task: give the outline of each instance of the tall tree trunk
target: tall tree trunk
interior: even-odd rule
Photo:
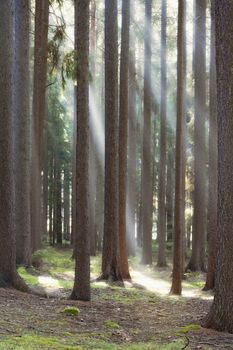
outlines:
[[[129,57],[129,121],[128,128],[129,132],[128,143],[128,169],[127,200],[127,238],[128,254],[134,256],[135,256],[136,252],[136,242],[135,238],[136,222],[136,169],[137,165],[136,152],[137,143],[136,145],[137,130],[136,123],[137,125],[136,96],[136,62],[135,53],[134,34],[131,30],[130,41],[130,48],[131,46]],[[131,1],[131,22],[132,24],[134,9],[133,4]]]
[[[33,252],[40,247],[41,241],[43,224],[42,223],[42,187],[41,176],[42,164],[44,123],[46,111],[46,92],[47,70],[47,57],[48,51],[47,47],[48,39],[49,0],[36,0],[35,21],[35,38],[34,61],[34,76],[33,99],[33,110],[32,133],[32,158],[31,181],[31,221],[32,243]]]
[[[151,39],[152,25],[152,0],[145,1],[145,17],[144,40],[145,49],[144,68],[144,114],[143,137],[143,145],[142,168],[142,222],[143,236],[142,259],[142,264],[152,264],[152,204],[150,199],[152,195],[152,182],[151,149],[152,148],[151,141],[151,69],[151,45],[152,37]]]
[[[120,74],[120,102],[119,125],[119,241],[121,264],[121,270],[123,279],[131,279],[129,271],[126,232],[126,203],[127,181],[127,151],[128,129],[129,100],[129,39],[130,17],[130,0],[122,0],[122,21],[121,44]]]
[[[31,265],[31,236],[30,213],[30,107],[29,84],[29,42],[30,20],[30,0],[15,0],[15,71],[14,86],[15,92],[14,96],[15,100],[14,143],[14,154],[15,174],[17,174],[15,181],[15,199],[16,203],[15,210],[15,219],[17,224],[16,237],[16,259],[18,264],[22,264],[27,266]]]
[[[158,208],[158,244],[159,242],[158,251],[158,257],[157,264],[159,267],[163,267],[167,265],[166,258],[166,152],[167,144],[166,133],[167,127],[166,123],[167,117],[167,37],[167,1],[163,0],[162,3],[161,33],[161,106],[160,129],[160,155],[159,178]]]
[[[96,117],[94,114],[90,119],[90,153],[89,151],[90,156],[89,163],[90,161],[89,167],[90,173],[89,178],[90,176],[90,222],[91,244],[91,255],[94,256],[96,255],[97,238],[95,209],[96,209],[96,188],[97,182],[96,178],[97,156],[96,142],[95,127],[93,121]],[[90,65],[92,77],[91,89],[95,90],[95,79],[96,69],[95,65],[96,55],[96,1],[92,0],[90,8],[90,51],[91,63]]]
[[[232,72],[233,52],[233,23],[232,19],[233,13],[233,5],[232,1],[227,1],[215,0],[214,9],[215,7],[216,29],[216,61],[217,83],[217,117],[218,139],[218,192],[217,215],[217,238],[218,242],[217,265],[214,301],[206,321],[206,326],[221,331],[233,333],[233,316],[232,312],[233,306],[233,281],[232,276],[233,272],[232,257],[233,236],[232,232],[233,224],[233,179],[232,175],[233,171],[233,86]]]
[[[102,267],[102,273],[101,278],[116,281],[121,281],[122,279],[120,262],[119,247],[119,183],[118,170],[119,168],[118,157],[118,84],[118,11],[117,0],[105,0],[105,190],[104,213],[104,233],[103,244]]]
[[[64,173],[64,215],[64,238],[66,241],[70,241],[70,174],[69,169],[66,164],[65,166]]]
[[[194,104],[195,110],[194,141],[194,207],[193,226],[192,249],[192,253],[190,261],[186,269],[193,271],[205,271],[205,254],[206,232],[206,190],[205,192],[206,171],[205,156],[206,158],[205,127],[206,103],[206,33],[206,0],[196,0],[195,21],[195,38],[194,61],[195,94],[195,100]]]
[[[173,148],[174,138],[172,134],[172,136],[167,157],[167,177],[166,198],[166,216],[167,236],[167,242],[172,242],[173,238],[174,222],[174,146]]]
[[[15,234],[16,230],[15,213],[14,208],[22,203],[15,203],[14,192],[14,180],[13,153],[14,149],[13,142],[14,109],[13,102],[13,91],[14,81],[13,77],[14,65],[14,4],[13,0],[0,2],[0,79],[0,114],[1,118],[0,133],[0,143],[1,147],[0,158],[1,165],[0,170],[0,254],[0,286],[3,287],[10,285],[27,292],[28,288],[18,275],[16,269],[16,253]]]
[[[215,38],[215,15],[214,11],[215,1],[213,0],[211,2],[211,47],[210,70],[210,80],[209,84],[210,98],[210,106],[209,135],[209,167],[208,171],[209,175],[209,185],[208,208],[208,268],[206,282],[204,290],[209,290],[214,288],[215,284],[216,258],[217,244],[216,240],[217,240],[217,185],[217,111],[216,98],[217,100],[216,91],[217,90],[216,83],[216,71]]]
[[[177,74],[177,118],[176,141],[176,168],[175,191],[175,207],[174,242],[173,268],[171,294],[181,295],[182,287],[181,285],[183,269],[183,240],[185,228],[185,215],[184,211],[185,207],[185,152],[185,140],[186,118],[185,106],[186,88],[186,37],[185,39],[186,31],[186,0],[179,0],[178,15],[178,34],[177,43],[178,51]]]
[[[86,301],[90,300],[91,296],[90,281],[90,242],[89,219],[89,84],[88,80],[89,76],[89,1],[76,0],[75,12],[76,22],[76,48],[78,56],[77,82],[79,82],[77,88],[77,128],[76,161],[76,230],[78,227],[78,233],[75,238],[75,280],[71,298]]]

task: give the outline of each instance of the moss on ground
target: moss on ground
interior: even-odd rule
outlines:
[[[0,350],[35,350],[40,349],[45,350],[49,349],[54,350],[86,350],[90,349],[101,350],[165,350],[176,350],[181,349],[184,345],[184,341],[179,341],[164,345],[152,342],[146,343],[148,342],[134,343],[130,344],[121,346],[108,342],[99,340],[92,337],[87,337],[86,335],[82,335],[76,336],[71,334],[67,334],[63,338],[49,337],[44,337],[37,334],[27,334],[20,337],[7,337],[0,339]]]

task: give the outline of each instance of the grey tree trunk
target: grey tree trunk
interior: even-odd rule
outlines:
[[[15,110],[14,121],[14,162],[15,168],[14,170],[17,175],[15,179],[15,219],[17,224],[16,237],[16,257],[17,263],[28,266],[31,265],[31,235],[30,212],[30,119],[29,70],[29,42],[30,20],[30,0],[15,0],[15,65],[14,88],[14,106]]]
[[[143,234],[142,241],[143,239],[142,252],[142,264],[152,264],[152,202],[150,199],[152,195],[152,177],[151,150],[152,146],[151,133],[151,109],[152,105],[151,98],[151,61],[152,21],[152,0],[145,1],[145,17],[144,40],[145,49],[144,50],[145,54],[144,63],[144,114],[143,137],[143,145],[142,168],[142,230]]]
[[[175,187],[175,211],[174,244],[173,267],[172,282],[171,293],[173,294],[180,295],[182,288],[181,284],[183,269],[183,240],[185,228],[185,167],[186,156],[185,155],[185,145],[186,113],[185,108],[186,86],[186,0],[179,0],[178,15],[178,37],[177,41],[178,51],[177,74],[178,79],[177,82],[177,117],[176,140],[176,164]]]
[[[75,245],[75,280],[71,298],[85,301],[89,301],[91,297],[90,280],[90,241],[89,218],[89,80],[89,1],[76,0],[75,12],[76,22],[76,28],[75,32],[76,40],[76,47],[78,54],[77,81],[78,82],[77,91],[77,132],[76,155],[76,228]]]
[[[233,23],[232,19],[233,13],[233,5],[232,1],[227,1],[215,0],[216,36],[216,61],[217,83],[217,116],[218,138],[218,192],[217,215],[217,238],[218,242],[217,265],[215,291],[214,301],[209,314],[205,322],[205,326],[221,331],[233,333],[233,316],[232,312],[233,304],[233,281],[232,276],[233,272],[232,257],[233,236],[232,232],[233,228],[233,179],[232,175],[233,171],[233,86],[232,72],[233,52]]]
[[[166,258],[166,163],[167,141],[167,86],[167,1],[163,0],[162,3],[161,33],[161,102],[160,125],[160,154],[159,177],[158,209],[158,254],[157,265],[160,267],[164,267],[167,265]]]

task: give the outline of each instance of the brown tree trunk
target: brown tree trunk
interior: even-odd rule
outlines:
[[[217,84],[217,117],[218,139],[218,192],[217,215],[217,238],[218,242],[217,265],[214,302],[205,323],[206,326],[221,331],[233,333],[233,316],[232,312],[233,306],[233,281],[232,277],[233,273],[232,256],[233,236],[232,232],[233,226],[233,179],[232,175],[233,171],[233,86],[232,72],[233,52],[233,23],[232,19],[233,13],[233,5],[232,1],[215,0],[214,9],[215,7],[216,29],[216,62]]]
[[[169,147],[167,158],[167,178],[166,199],[166,217],[167,237],[167,242],[172,242],[173,238],[174,222],[174,148],[173,146],[174,142],[174,138],[172,135],[171,141]]]
[[[122,21],[121,44],[120,74],[120,100],[119,123],[119,241],[121,264],[121,270],[123,279],[131,279],[129,271],[126,232],[126,203],[127,181],[127,151],[128,129],[129,100],[129,38],[130,16],[130,0],[122,0]]]
[[[205,161],[206,153],[205,132],[206,98],[206,28],[206,0],[196,0],[195,21],[195,38],[194,61],[195,94],[195,99],[194,103],[195,113],[194,138],[194,207],[193,226],[192,249],[192,254],[187,269],[193,271],[205,271],[205,254],[206,232],[206,193],[205,189],[206,173],[206,166]]]
[[[102,273],[101,278],[113,281],[122,281],[119,250],[119,190],[119,180],[118,143],[118,70],[118,11],[117,0],[105,0],[105,188],[104,221],[103,253],[102,258]]]
[[[75,242],[75,280],[71,298],[85,301],[89,301],[91,297],[90,278],[90,241],[89,218],[89,80],[89,1],[76,0],[75,5],[76,29],[75,27],[76,47],[78,58],[77,81],[78,83],[77,90],[77,132],[76,155],[76,229],[78,229],[78,235],[76,231]]]
[[[160,127],[160,154],[159,177],[159,182],[158,205],[158,255],[157,264],[159,267],[163,267],[167,266],[166,257],[166,160],[167,138],[166,132],[167,128],[167,74],[167,42],[167,1],[163,0],[162,3],[161,33],[161,104]]]
[[[208,268],[206,282],[204,290],[209,290],[214,288],[215,284],[216,258],[217,244],[216,239],[217,241],[217,108],[216,101],[217,97],[216,92],[216,68],[215,41],[215,25],[214,0],[212,0],[211,5],[211,47],[210,70],[210,80],[209,84],[210,98],[210,106],[209,135],[209,167],[208,171],[209,175],[209,185],[208,208],[208,225],[207,229],[208,241]]]
[[[131,48],[129,58],[129,123],[128,128],[129,132],[128,143],[128,169],[127,200],[127,238],[128,254],[134,256],[136,255],[136,241],[135,237],[136,223],[136,173],[137,169],[136,150],[137,145],[136,142],[137,131],[136,122],[137,115],[136,108],[136,78],[135,55],[134,34],[132,31],[130,37]],[[133,12],[134,10],[131,3],[131,13],[132,23],[133,17]]]
[[[181,284],[183,269],[183,241],[185,226],[185,216],[184,212],[185,206],[185,163],[186,159],[185,152],[185,140],[186,118],[185,106],[186,88],[186,10],[186,0],[179,0],[178,15],[178,36],[177,43],[178,51],[177,74],[177,112],[176,147],[176,168],[175,191],[175,206],[174,241],[173,270],[172,279],[171,294],[181,295],[182,286]]]
[[[30,109],[29,80],[29,43],[30,21],[30,0],[23,0],[21,1],[15,1],[15,70],[14,86],[15,92],[14,99],[15,109],[14,132],[14,154],[15,174],[17,174],[15,181],[15,219],[17,224],[16,237],[16,260],[18,264],[22,264],[27,266],[31,265],[31,235],[30,212]]]
[[[152,0],[145,1],[145,18],[144,39],[145,51],[144,66],[144,114],[143,137],[143,145],[142,168],[142,227],[143,233],[142,260],[142,264],[152,264],[152,202],[150,199],[152,195],[152,184],[151,147],[152,149],[151,140],[151,71],[151,45],[152,37],[151,39],[152,31]]]
[[[31,182],[31,221],[32,243],[32,247],[33,251],[39,248],[41,243],[42,231],[43,226],[42,221],[42,185],[41,178],[43,146],[43,139],[44,123],[46,111],[46,92],[47,70],[47,57],[48,51],[47,47],[48,41],[48,29],[49,7],[49,0],[36,0],[35,21],[35,38],[34,61],[34,76],[33,99],[33,110],[32,133],[32,159]]]
[[[28,288],[18,275],[16,269],[16,255],[15,234],[16,230],[15,213],[14,211],[16,206],[21,205],[21,203],[14,203],[14,184],[13,153],[14,149],[13,142],[13,118],[14,114],[13,97],[13,91],[14,81],[13,77],[14,63],[14,9],[14,0],[0,2],[0,79],[0,113],[1,117],[0,134],[0,143],[1,147],[0,158],[1,165],[0,170],[0,254],[0,287],[13,286],[24,291],[28,291]]]

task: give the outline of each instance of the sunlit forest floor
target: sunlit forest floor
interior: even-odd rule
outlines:
[[[73,349],[104,349],[108,350],[121,349],[135,350],[146,349],[170,350],[175,349],[233,349],[233,336],[201,328],[201,321],[208,311],[212,298],[211,294],[201,291],[205,276],[197,274],[189,274],[184,282],[184,292],[182,298],[168,296],[170,285],[171,267],[164,269],[142,267],[137,258],[131,259],[130,264],[133,283],[126,283],[125,288],[94,281],[100,270],[100,255],[92,259],[91,267],[93,280],[92,287],[92,301],[88,303],[71,301],[67,299],[71,291],[74,274],[74,263],[71,258],[72,253],[71,249],[46,248],[36,253],[34,257],[34,267],[27,270],[21,267],[19,271],[21,275],[34,290],[47,292],[47,298],[38,295],[29,295],[13,290],[0,289],[0,350],[15,349],[19,350],[40,349]]]

